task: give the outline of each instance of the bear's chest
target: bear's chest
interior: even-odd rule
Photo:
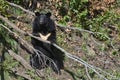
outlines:
[[[49,27],[47,26],[40,26],[39,31],[38,32],[44,35],[48,34],[50,31],[49,32]]]

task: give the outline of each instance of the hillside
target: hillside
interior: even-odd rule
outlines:
[[[0,80],[119,80],[120,78],[120,1],[118,0],[102,0],[104,1],[96,0],[60,0],[0,0],[0,56]],[[35,16],[33,13],[37,11],[44,12],[48,12],[49,10],[52,14],[51,18],[55,21],[56,25],[57,33],[57,45],[53,44],[52,43],[53,48],[57,51],[65,54],[65,58],[64,63],[65,68],[62,71],[61,75],[58,75],[53,72],[50,68],[47,68],[40,70],[32,68],[29,63],[30,63],[29,59],[34,50],[33,46],[31,44],[31,37],[33,37],[48,45],[51,45],[51,43],[42,40],[32,35],[32,22]]]

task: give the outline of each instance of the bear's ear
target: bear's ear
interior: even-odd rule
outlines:
[[[46,17],[50,17],[51,15],[51,13],[49,11],[46,15],[48,16]]]
[[[41,14],[39,12],[35,12],[35,16],[39,16]]]

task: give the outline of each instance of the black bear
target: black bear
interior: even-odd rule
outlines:
[[[42,37],[39,35],[44,35],[45,37],[48,36],[47,40],[51,42],[56,43],[56,30],[55,26],[54,21],[50,18],[51,14],[50,12],[45,14],[41,13],[43,14],[41,14],[38,12],[35,13],[36,16],[33,22],[33,32],[32,30],[33,35],[39,36]],[[33,45],[37,46],[35,45],[38,45],[38,42],[35,43]]]
[[[41,62],[40,64],[39,58],[41,58],[43,60],[43,57],[41,56],[38,57],[36,54],[33,54],[31,57],[31,65],[36,68],[39,69],[43,68],[47,66],[49,66],[58,74],[60,74],[60,69],[63,69],[64,66],[63,65],[64,54],[57,52],[59,50],[54,50],[52,45],[46,45],[42,42],[36,39],[32,38],[31,37],[31,42],[34,48],[42,52],[42,54],[43,54],[52,59],[54,63],[54,64],[49,62],[47,59],[47,61],[42,61],[45,62],[44,66]],[[54,21],[49,17],[51,17],[51,13],[49,12],[45,14],[37,12],[36,11],[35,16],[36,16],[33,22],[33,27],[32,27],[33,29],[32,34],[35,36],[42,38],[42,39],[50,41],[52,43],[56,43],[56,30]],[[41,54],[40,52],[39,54]]]

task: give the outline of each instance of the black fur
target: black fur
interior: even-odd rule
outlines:
[[[41,14],[38,12],[35,13],[36,16],[33,22],[33,31],[32,31],[34,35],[38,36],[40,36],[36,34],[40,33],[44,35],[49,34],[47,33],[51,33],[50,37],[48,37],[48,41],[50,41],[54,43],[56,43],[56,30],[54,22],[50,17],[51,15],[51,13],[43,14]],[[33,46],[35,44],[36,45],[34,42]],[[37,43],[38,43],[38,42],[37,41]]]
[[[33,30],[32,32],[34,36],[40,37],[39,34],[40,33],[43,35],[47,35],[48,33],[52,33],[51,34],[48,38],[47,40],[51,42],[52,43],[56,43],[56,30],[54,21],[50,18],[51,14],[52,13],[41,14],[38,12],[35,13],[36,16],[33,22]],[[31,42],[35,49],[36,48],[38,50],[40,50],[43,54],[52,59],[57,66],[57,70],[55,66],[56,65],[51,64],[50,66],[49,61],[46,61],[46,64],[52,68],[56,73],[60,73],[60,69],[63,69],[64,65],[63,67],[63,61],[64,57],[63,54],[62,54],[58,52],[57,51],[59,50],[54,50],[53,46],[51,45],[46,45],[39,41],[33,38],[31,38]],[[33,54],[31,58],[32,62],[31,60],[31,65],[36,68],[39,69],[43,68],[43,66],[46,67],[46,65],[41,65],[38,60],[38,55],[37,57],[35,53],[34,56]],[[40,52],[39,54],[41,54]]]

